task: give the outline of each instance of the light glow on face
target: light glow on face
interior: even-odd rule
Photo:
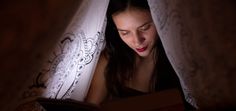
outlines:
[[[113,16],[113,20],[117,28],[119,34],[122,40],[141,57],[146,57],[152,53],[154,48],[155,43],[158,37],[157,34],[156,28],[153,22],[150,12],[147,10],[142,10],[131,8],[132,9],[128,9],[123,12],[118,13],[114,15]]]

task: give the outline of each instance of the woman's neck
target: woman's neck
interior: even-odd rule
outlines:
[[[152,83],[151,81],[150,83],[153,73],[153,72],[155,65],[155,52],[153,51],[150,55],[144,58],[137,55],[136,56],[136,65],[134,70],[134,75],[130,81],[129,81],[127,85],[130,87],[135,89],[138,90],[145,92],[149,92],[151,91],[150,86]]]

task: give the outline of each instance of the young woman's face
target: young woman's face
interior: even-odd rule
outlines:
[[[128,10],[116,14],[112,16],[114,22],[118,30],[120,36],[123,41],[131,48],[140,56],[143,57],[147,57],[151,53],[153,52],[155,43],[158,38],[156,29],[151,16],[150,12],[146,10],[132,9],[128,9]]]

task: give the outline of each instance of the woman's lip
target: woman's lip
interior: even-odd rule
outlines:
[[[147,49],[147,45],[146,47],[141,48],[137,48],[135,49],[139,52],[142,52],[146,50]]]

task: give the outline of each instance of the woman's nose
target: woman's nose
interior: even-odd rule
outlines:
[[[138,46],[142,44],[145,40],[144,36],[141,34],[143,33],[137,32],[134,34],[134,42],[135,46]]]

